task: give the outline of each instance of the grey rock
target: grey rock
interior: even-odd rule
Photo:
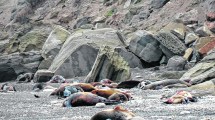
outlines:
[[[205,61],[211,61],[215,60],[215,47],[214,49],[207,53],[207,55],[201,60],[202,62]]]
[[[163,56],[160,61],[160,64],[167,64],[168,62],[167,57],[165,56]]]
[[[4,41],[0,41],[0,52],[3,53],[6,49],[9,44],[9,40],[2,40]]]
[[[48,69],[52,62],[55,56],[57,55],[61,48],[63,44],[70,35],[70,32],[69,32],[62,27],[60,26],[55,26],[55,29],[51,32],[49,36],[43,45],[42,50],[41,52],[44,59],[41,64],[39,68],[42,69]]]
[[[184,70],[184,69],[186,62],[186,61],[183,57],[179,56],[172,56],[174,57],[170,58],[167,64],[168,69],[171,70],[179,71]]]
[[[139,17],[139,19],[143,20],[148,18],[150,15],[150,14],[149,10],[142,10],[144,11],[140,11],[138,15]]]
[[[76,29],[83,25],[91,23],[91,19],[93,18],[90,17],[84,17],[78,20],[77,21],[73,28]]]
[[[51,55],[52,57],[53,59],[58,53],[61,48],[61,47],[66,40],[70,35],[71,33],[64,29],[63,27],[59,26],[55,26],[54,30],[52,31],[47,39],[44,44],[42,48],[42,55],[45,59],[50,57]]]
[[[174,56],[174,53],[167,48],[161,44],[159,45],[161,46],[159,46],[162,51],[166,57],[167,61],[172,57]]]
[[[194,33],[188,33],[185,38],[185,43],[186,45],[191,43],[198,39],[199,37]]]
[[[130,67],[130,68],[134,68],[139,67],[137,68],[142,68],[145,66],[143,65],[142,64],[142,63],[140,59],[131,52],[129,52],[125,49],[122,47],[117,47],[116,49],[115,47],[115,52],[116,52],[122,57],[126,60],[124,61],[127,61]]]
[[[85,82],[89,83],[92,82],[97,82],[103,79],[107,79],[106,78],[111,80],[117,82],[128,80],[130,79],[130,67],[129,67],[127,62],[117,53],[115,52],[113,48],[106,46],[103,48],[101,48],[93,66],[91,71],[89,73],[85,79]]]
[[[213,59],[214,59],[214,55],[213,52],[210,54],[209,54],[201,61],[192,68],[187,71],[180,79],[182,80],[186,79],[190,79],[190,82],[193,84],[198,84],[203,82],[208,81],[214,78],[215,78],[215,63]]]
[[[183,54],[186,49],[186,47],[183,42],[179,40],[176,36],[169,32],[161,31],[156,35],[157,40],[164,46],[169,50],[175,54],[176,55],[183,55]]]
[[[35,74],[33,80],[35,83],[40,82],[48,82],[54,75],[54,73],[48,70],[42,69],[44,70],[38,70]]]
[[[159,47],[160,44],[159,43],[153,36],[153,35],[146,31],[138,31],[134,33],[133,34],[129,39],[128,37],[129,41],[128,40],[129,44],[129,48],[132,52],[143,60],[149,63],[153,62],[157,62],[161,59],[162,53],[161,49]]]
[[[58,54],[54,59],[50,67],[49,66],[49,70],[54,72],[56,74],[64,76],[66,78],[70,78],[80,76],[86,76],[90,71],[95,61],[99,48],[105,45],[106,45],[110,46],[114,48],[118,46],[123,46],[117,34],[116,33],[117,31],[113,29],[109,28],[104,28],[106,29],[87,30],[87,29],[83,30],[79,30],[73,33],[65,42]]]
[[[151,3],[152,8],[158,9],[162,7],[168,2],[171,0],[152,0]]]
[[[97,50],[96,46],[87,45],[83,45],[79,47],[72,53],[71,54],[64,62],[55,72],[55,74],[58,74],[64,76],[66,78],[74,77],[79,76],[86,76],[88,74],[92,67],[96,58],[98,52],[98,48]],[[50,69],[53,65],[53,62],[51,66]],[[61,53],[64,54],[66,53]]]

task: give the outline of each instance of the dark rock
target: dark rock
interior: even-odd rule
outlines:
[[[152,0],[151,4],[152,8],[158,9],[164,6],[166,3],[170,1],[171,0]]]
[[[92,20],[91,19],[93,18],[89,17],[84,17],[78,20],[77,21],[73,28],[76,29],[83,25],[91,23]]]
[[[33,51],[29,52],[21,53],[15,53],[7,55],[1,55],[0,58],[1,62],[0,63],[0,76],[1,82],[15,80],[19,74],[24,73],[29,73],[27,72],[35,73],[38,68],[39,65],[42,59],[42,58],[39,52]]]
[[[48,70],[38,70],[35,74],[33,80],[35,83],[40,82],[48,82],[54,75],[54,73]]]
[[[206,15],[206,20],[210,22],[211,22],[215,21],[215,13],[211,12],[208,12]]]

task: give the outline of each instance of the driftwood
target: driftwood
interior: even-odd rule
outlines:
[[[183,84],[189,87],[190,86],[192,85],[187,82],[185,82],[186,80],[172,79],[168,79],[166,80],[165,80],[154,82],[145,86],[146,87],[143,87],[144,90],[149,89],[157,89],[159,87],[163,87],[174,84],[179,84],[177,83]]]

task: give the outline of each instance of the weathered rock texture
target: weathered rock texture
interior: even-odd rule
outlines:
[[[49,70],[54,72],[55,74],[59,74],[67,78],[70,77],[80,76],[84,76],[88,74],[92,67],[98,53],[98,49],[103,46],[106,45],[110,46],[113,48],[119,46],[123,46],[116,33],[116,30],[111,29],[107,28],[108,29],[90,30],[81,30],[77,31],[70,36],[65,42],[58,54],[53,61],[49,69]]]
[[[101,48],[93,66],[92,69],[85,79],[85,82],[97,82],[103,79],[107,79],[106,78],[117,82],[122,81],[129,80],[130,76],[130,68],[127,62],[116,52],[111,48],[107,46],[103,47],[105,48]]]

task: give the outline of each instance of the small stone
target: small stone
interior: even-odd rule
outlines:
[[[97,108],[103,108],[107,105],[104,103],[98,103],[94,106]]]
[[[182,57],[187,60],[191,57],[193,50],[192,48],[188,48],[185,52],[184,56]]]
[[[181,110],[180,115],[190,114],[190,111],[182,111]]]
[[[191,43],[198,39],[199,37],[194,33],[188,33],[185,38],[185,43],[186,45]]]

